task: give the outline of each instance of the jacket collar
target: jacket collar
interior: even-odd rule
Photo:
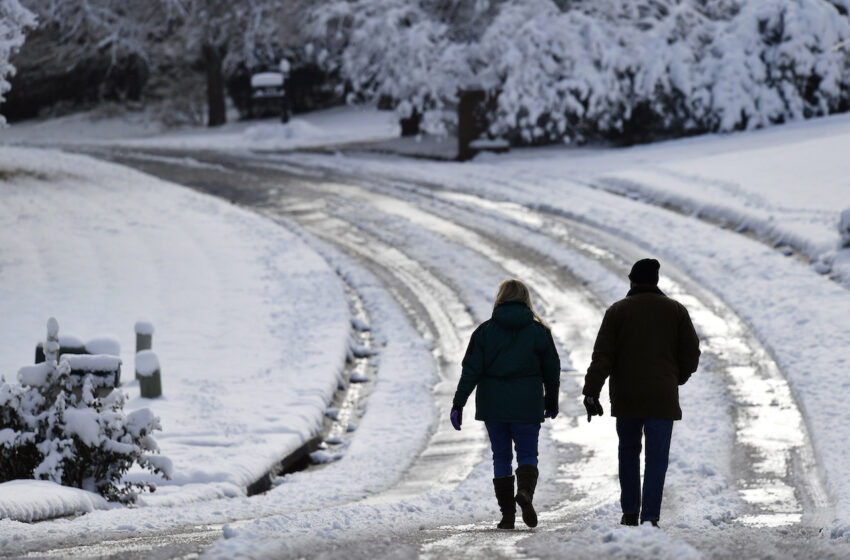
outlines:
[[[660,295],[666,295],[655,285],[637,285],[633,288],[627,293],[627,297],[630,296],[646,293],[650,293]]]

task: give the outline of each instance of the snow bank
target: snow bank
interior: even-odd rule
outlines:
[[[106,119],[100,117],[92,123],[90,115],[82,114],[39,122],[31,121],[18,123],[6,130],[0,130],[0,142],[45,145],[67,145],[92,144],[123,145],[139,147],[185,149],[210,149],[231,152],[235,150],[288,150],[339,144],[385,140],[399,137],[400,130],[397,118],[393,113],[368,107],[345,106],[299,115],[288,123],[280,123],[279,119],[233,122],[213,130],[204,128],[153,134],[148,121],[134,122],[131,117]]]
[[[0,519],[6,518],[19,521],[30,522],[71,515],[86,513],[99,509],[108,509],[112,507],[101,495],[75,488],[62,486],[53,482],[41,480],[15,480],[0,484]]]
[[[160,418],[163,430],[157,441],[163,454],[173,460],[173,480],[164,482],[150,473],[130,472],[131,481],[156,483],[158,492],[145,498],[151,502],[209,499],[222,495],[215,483],[199,489],[198,483],[215,482],[237,494],[321,429],[324,409],[337,387],[337,376],[344,364],[351,327],[347,301],[339,278],[324,260],[291,233],[265,219],[216,199],[124,168],[85,157],[49,151],[4,147],[0,152],[0,236],[3,240],[0,274],[0,372],[13,372],[32,360],[32,342],[44,336],[44,317],[56,316],[73,325],[77,332],[110,332],[119,335],[121,356],[66,356],[73,367],[95,371],[134,362],[134,324],[141,315],[157,325],[157,357],[168,365],[166,397],[153,404],[153,413]],[[121,390],[128,393],[127,412],[147,406],[130,374]],[[38,383],[42,372],[37,365],[21,370],[26,382]],[[84,417],[73,426],[86,435]]]

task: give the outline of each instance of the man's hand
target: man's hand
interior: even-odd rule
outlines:
[[[551,400],[547,398],[545,403],[544,410],[544,417],[546,418],[555,419],[559,412],[559,405],[556,399],[551,399]]]
[[[461,431],[462,419],[462,408],[453,407],[450,413],[450,417],[451,423],[455,430]]]
[[[596,415],[603,416],[603,409],[597,397],[585,396],[583,402],[586,409],[588,418],[588,422],[590,422],[592,417]]]

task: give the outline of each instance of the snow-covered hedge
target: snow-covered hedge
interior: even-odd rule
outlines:
[[[101,398],[95,398],[92,375],[85,376],[81,389],[76,391],[68,360],[64,357],[57,363],[48,357],[48,362],[22,368],[19,374],[20,385],[4,382],[0,385],[0,457],[0,482],[17,479],[41,479],[98,493],[110,500],[133,501],[140,490],[154,488],[149,484],[122,482],[122,476],[135,464],[168,478],[172,465],[167,458],[157,455],[158,447],[151,434],[160,428],[159,421],[147,407],[126,415],[123,411],[124,395],[116,390]]]
[[[775,0],[768,2],[681,0],[477,0],[474,9],[465,9],[462,23],[439,2],[405,2],[401,0],[337,0],[319,8],[313,24],[326,48],[324,63],[348,79],[354,95],[367,98],[389,96],[399,101],[402,115],[417,109],[426,115],[454,105],[458,89],[477,84],[498,95],[498,107],[491,119],[491,135],[511,137],[517,143],[536,143],[601,137],[635,139],[708,131],[732,131],[847,110],[850,91],[850,46],[840,47],[850,36],[846,0]],[[457,30],[481,27],[480,35],[472,37]]]
[[[11,87],[7,79],[13,75],[16,69],[10,62],[10,57],[23,45],[25,37],[24,32],[35,25],[35,18],[33,14],[22,6],[18,0],[1,0],[0,5],[0,105],[4,100],[4,95]],[[5,119],[0,113],[0,125],[5,125]]]

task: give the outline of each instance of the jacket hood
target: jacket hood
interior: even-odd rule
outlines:
[[[506,302],[496,307],[493,311],[492,318],[499,326],[509,330],[519,330],[524,328],[533,322],[533,315],[530,309],[522,302]]]

